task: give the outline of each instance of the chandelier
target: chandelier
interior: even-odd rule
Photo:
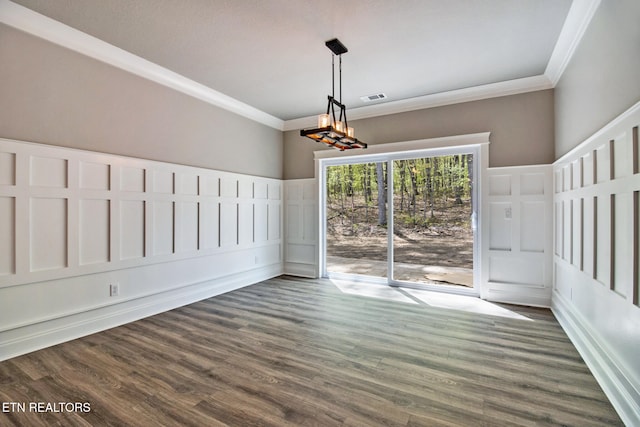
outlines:
[[[317,127],[308,129],[301,129],[300,135],[305,136],[319,142],[321,142],[340,150],[359,148],[367,148],[367,144],[355,138],[353,127],[348,127],[346,112],[346,108],[342,101],[341,65],[342,61],[341,55],[349,50],[336,38],[325,42],[325,44],[332,52],[332,95],[328,95],[328,101],[326,113],[318,115],[318,122]],[[339,100],[335,99],[335,56],[339,57]],[[336,106],[339,110],[339,114],[336,117]]]

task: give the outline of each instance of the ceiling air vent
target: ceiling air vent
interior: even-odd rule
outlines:
[[[363,96],[359,98],[365,103],[369,102],[376,101],[384,99],[388,98],[387,97],[384,93],[378,93],[373,95]]]

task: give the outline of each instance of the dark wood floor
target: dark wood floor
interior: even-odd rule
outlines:
[[[140,321],[0,363],[0,402],[90,402],[90,413],[0,413],[0,425],[141,425],[245,426],[249,425],[394,426],[513,426],[548,425],[597,426],[623,425],[612,407],[549,309],[513,308],[534,321],[518,320],[342,294],[330,281],[281,277]]]

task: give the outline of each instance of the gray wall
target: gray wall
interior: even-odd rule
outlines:
[[[556,141],[555,156],[558,158],[586,139],[606,124],[640,100],[640,0],[603,0],[599,6],[576,51],[555,90],[555,101]]]
[[[274,178],[282,178],[282,132],[260,124],[111,66],[1,24],[0,26],[0,137],[76,148]]]
[[[359,120],[349,123],[355,128],[357,137],[369,144],[387,143],[491,131],[489,163],[491,167],[541,164],[551,164],[554,159],[553,139],[554,135],[553,89],[490,99]],[[299,136],[299,130],[285,132],[284,141],[284,179],[310,178],[314,175],[313,152],[325,148],[320,144]]]

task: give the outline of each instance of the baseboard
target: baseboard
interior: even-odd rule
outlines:
[[[290,262],[284,262],[284,274],[301,277],[314,278],[318,277],[315,264],[310,264]]]
[[[283,270],[281,264],[274,264],[244,272],[190,284],[178,288],[139,298],[132,299],[116,304],[41,322],[0,333],[0,361],[8,359],[128,323],[241,288],[281,275]]]
[[[532,288],[533,290],[528,293],[518,290],[519,284],[509,284],[492,282],[488,282],[482,295],[482,298],[492,302],[496,302],[503,303],[528,306],[549,308],[551,305],[551,298],[548,294],[548,290],[542,290],[538,288]],[[499,286],[506,289],[495,288]]]
[[[619,367],[615,360],[615,355],[608,351],[605,343],[601,341],[591,329],[587,320],[573,308],[572,304],[559,294],[554,292],[552,300],[552,311],[560,324],[578,351],[623,421],[628,426],[640,426],[640,385],[634,385]]]

